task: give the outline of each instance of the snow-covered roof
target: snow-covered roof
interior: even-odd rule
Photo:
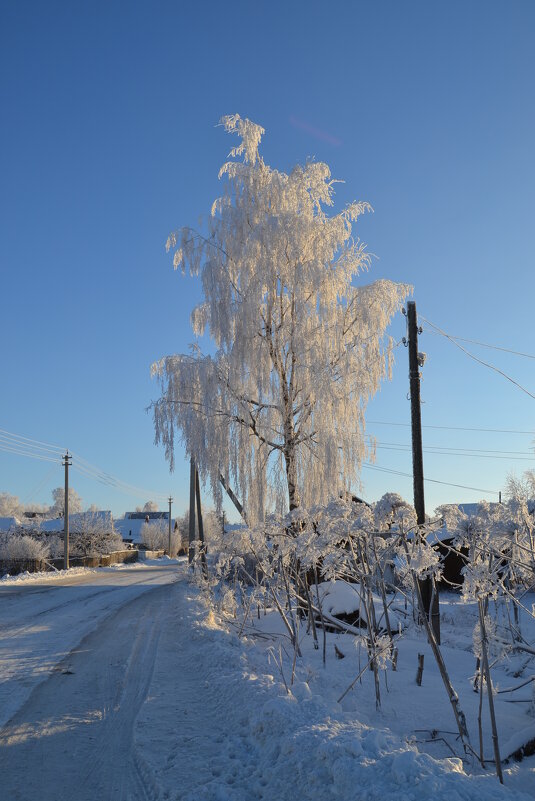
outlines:
[[[0,532],[6,532],[20,525],[20,521],[15,517],[0,517]]]
[[[443,505],[452,508],[452,509],[457,508],[463,513],[469,517],[476,516],[478,513],[480,506],[480,502],[474,503],[446,504]],[[489,502],[488,505],[490,509],[492,509],[502,505],[497,502]]]
[[[456,504],[460,510],[460,511],[470,517],[477,515],[479,507],[479,503],[465,503],[461,504]]]
[[[114,527],[123,538],[124,539],[132,540],[133,543],[138,544],[142,543],[141,530],[145,522],[145,517],[142,519],[125,517],[114,521]],[[175,519],[171,518],[172,529],[174,529]],[[165,521],[167,524],[167,513],[166,515]]]
[[[111,511],[107,510],[93,511],[79,513],[69,514],[69,528],[78,528],[83,527],[84,523],[91,523],[93,524],[97,522],[102,525],[112,527],[114,523]],[[58,518],[40,521],[38,523],[40,530],[48,533],[57,532],[62,532],[64,529],[64,516]]]
[[[142,541],[140,536],[141,528],[145,522],[144,520],[134,519],[124,518],[115,520],[115,528],[124,539],[130,539],[135,543],[139,543]]]
[[[140,520],[144,521],[149,517],[149,521],[163,519],[167,520],[169,515],[168,511],[153,511],[147,512],[144,511],[140,512],[125,512],[125,519],[136,520]]]

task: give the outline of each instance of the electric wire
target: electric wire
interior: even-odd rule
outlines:
[[[13,433],[0,428],[0,451],[54,464],[59,466],[63,455],[67,449],[38,440]],[[160,500],[167,499],[167,493],[155,492],[129,484],[104,471],[88,462],[79,455],[70,452],[70,456],[76,456],[72,467],[87,478],[96,480],[100,483],[123,493],[136,496],[147,496]]]
[[[79,464],[80,462],[87,472],[95,474],[101,477],[104,482],[109,481],[113,486],[120,487],[138,494],[142,494],[156,496],[163,498],[167,498],[167,494],[159,492],[147,490],[125,482],[93,465],[78,454],[73,453],[73,455]]]
[[[450,334],[449,337],[453,340],[464,342],[482,347],[499,351],[526,358],[533,359],[535,360],[535,355],[522,352],[500,346],[493,345],[479,341],[456,336]],[[429,333],[436,335],[442,335],[437,331],[430,331]],[[429,324],[433,325],[421,315],[420,318]]]
[[[38,460],[56,463],[60,465],[59,458],[55,459],[51,457],[29,451],[27,451],[10,447],[0,442],[0,450],[6,452],[28,457]]]
[[[20,435],[15,434],[6,430],[0,428],[0,437],[6,440],[19,441],[21,445],[25,445],[40,450],[64,453],[66,449],[59,446],[54,445]]]
[[[422,424],[422,428],[441,430],[447,430],[475,432],[492,433],[521,434],[535,436],[535,430],[527,430],[505,429],[491,428],[471,427],[451,426]],[[369,420],[366,422],[370,425],[380,425],[400,427],[410,427],[411,423],[387,421]]]
[[[499,496],[499,491],[470,486],[424,477],[424,481],[437,484],[476,491]],[[405,472],[383,467],[366,462],[362,464],[365,468],[406,477],[412,479],[414,475]]]
[[[76,453],[71,452],[73,459],[73,469],[76,470],[87,477],[92,478],[103,484],[126,494],[137,496],[142,495],[160,499],[167,499],[167,494],[138,487],[126,483],[112,475],[101,470],[88,462]]]
[[[22,505],[27,506],[36,494],[42,490],[47,482],[51,477],[54,472],[57,468],[57,464],[53,464],[51,468],[48,470],[44,476],[32,490],[23,497],[22,501]]]
[[[444,331],[421,315],[420,316],[421,319],[436,330],[440,334],[451,342],[469,357],[478,363],[496,372],[514,385],[519,389],[530,397],[535,400],[535,395],[523,386],[517,381],[502,370],[495,366],[479,358],[465,348],[453,337]]]
[[[535,456],[517,456],[497,455],[481,453],[470,453],[451,451],[432,450],[424,447],[422,452],[432,455],[450,456],[471,458],[480,458],[505,460],[524,461],[535,462]],[[391,446],[378,443],[374,446],[379,449],[402,452],[407,452],[411,451],[411,446]]]
[[[508,455],[515,455],[526,456],[530,455],[535,459],[534,451],[510,451],[495,449],[465,448],[434,445],[426,445],[425,448],[430,451],[454,451],[465,452],[469,454],[476,453]],[[411,446],[407,443],[396,443],[380,440],[377,442],[382,446],[396,446],[404,448],[410,448]],[[369,435],[365,435],[372,440],[374,439]]]

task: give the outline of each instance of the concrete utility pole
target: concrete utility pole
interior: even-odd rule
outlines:
[[[68,468],[72,465],[72,461],[67,449],[65,456],[62,459],[62,463],[65,469],[64,505],[64,569],[69,569],[69,483]]]
[[[189,565],[193,562],[194,556],[195,526],[195,512],[196,490],[196,469],[193,457],[190,458],[190,488],[189,511],[189,537],[188,560]]]
[[[169,505],[169,513],[168,542],[168,553],[170,557],[171,555],[171,530],[172,532],[171,523],[171,508],[173,500],[174,499],[170,496],[168,499]]]
[[[424,362],[418,351],[418,334],[422,332],[417,323],[416,305],[414,301],[409,301],[407,305],[408,333],[409,368],[411,412],[414,505],[416,512],[418,525],[422,527],[425,523],[425,508],[421,416],[420,383],[420,367]],[[425,611],[428,616],[438,644],[440,644],[440,622],[438,588],[432,578],[420,581],[420,590]]]

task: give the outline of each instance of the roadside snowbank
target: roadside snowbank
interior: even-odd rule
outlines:
[[[270,669],[266,651],[271,643],[267,634],[259,631],[242,639],[227,624],[216,618],[197,589],[182,582],[176,586],[177,603],[169,612],[170,621],[162,630],[150,691],[137,719],[134,743],[145,775],[150,775],[160,797],[188,801],[249,801],[256,799],[331,801],[421,801],[434,798],[452,801],[519,801],[534,798],[518,790],[500,786],[491,770],[485,775],[467,775],[459,758],[436,759],[416,749],[387,726],[384,715],[376,713],[373,725],[356,718],[355,709],[338,704],[331,694],[322,694],[313,679],[315,671],[302,660],[291,693],[287,693],[275,662],[277,643],[273,639]]]
[[[8,586],[47,580],[53,580],[64,579],[69,576],[72,577],[89,574],[101,568],[72,567],[67,570],[44,571],[28,572],[28,571],[15,575],[6,574],[0,578],[0,586]]]

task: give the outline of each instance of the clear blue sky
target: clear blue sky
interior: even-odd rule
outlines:
[[[0,429],[67,447],[128,483],[174,495],[179,512],[187,505],[187,469],[179,453],[176,472],[170,477],[162,450],[154,447],[151,417],[143,409],[158,395],[149,373],[151,362],[163,355],[185,351],[190,340],[189,314],[200,293],[196,282],[175,273],[163,246],[170,231],[207,213],[218,190],[217,172],[232,143],[216,124],[221,115],[236,112],[264,125],[266,132],[262,151],[266,162],[284,171],[311,156],[327,162],[338,179],[337,209],[351,199],[369,200],[376,212],[359,222],[359,234],[377,257],[369,278],[385,277],[414,284],[418,312],[450,333],[534,354],[535,68],[535,5],[531,2],[240,2],[26,2],[2,3],[0,22],[0,243],[2,314]],[[535,431],[535,401],[498,375],[472,361],[443,338],[424,331],[420,348],[428,353],[422,389],[424,424]],[[432,478],[493,490],[503,489],[506,472],[531,467],[533,435],[425,430],[424,445],[523,452],[526,461],[424,454],[425,473]],[[62,480],[62,468],[0,451],[0,490],[45,503]],[[394,382],[386,384],[369,409],[369,420],[408,423],[407,351],[399,347]],[[86,501],[119,514],[148,498],[127,496],[74,473],[71,482]],[[535,361],[473,346],[473,352],[499,366],[535,394]],[[371,500],[390,490],[412,497],[411,479],[364,469],[364,495]],[[441,502],[478,500],[484,493],[427,484],[427,509]],[[377,465],[410,473],[410,452],[378,449]],[[410,444],[409,428],[368,424],[380,442]],[[391,327],[397,340],[406,332],[402,316]]]

